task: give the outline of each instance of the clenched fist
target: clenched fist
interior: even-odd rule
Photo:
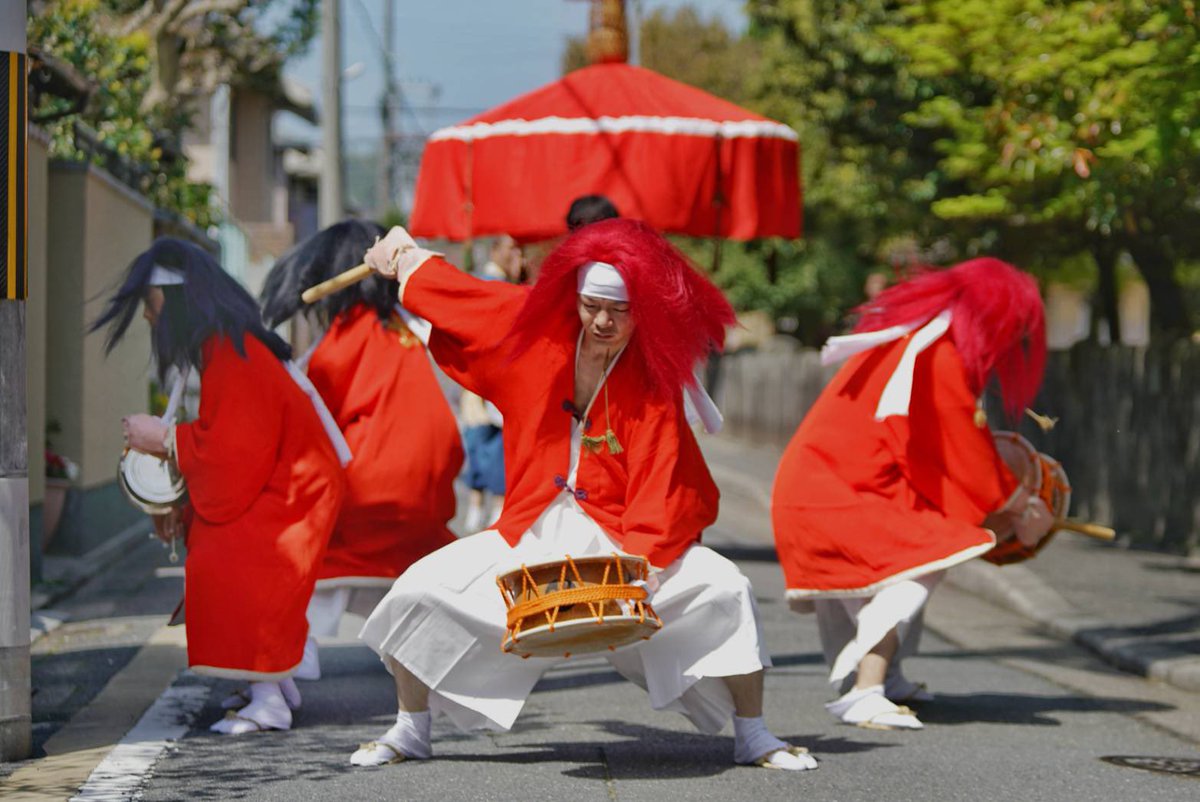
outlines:
[[[403,227],[394,226],[365,253],[364,262],[369,267],[387,278],[396,278],[399,272],[403,272],[404,264],[404,255],[411,251],[420,251],[415,241]]]

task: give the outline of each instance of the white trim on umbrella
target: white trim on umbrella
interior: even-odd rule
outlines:
[[[634,132],[694,136],[733,138],[772,138],[798,142],[798,133],[783,124],[768,120],[718,121],[699,118],[633,115],[620,117],[578,118],[547,117],[533,120],[515,119],[448,127],[437,130],[430,135],[429,141],[450,140],[471,141],[500,136],[521,136],[545,134],[572,134],[629,133]]]

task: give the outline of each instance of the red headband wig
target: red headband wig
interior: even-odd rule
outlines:
[[[697,362],[723,347],[726,327],[735,323],[734,311],[719,289],[690,265],[687,259],[662,236],[645,223],[629,219],[610,219],[587,225],[574,232],[545,259],[538,278],[511,329],[514,356],[522,353],[540,338],[574,339],[581,328],[577,307],[577,269],[586,262],[599,261],[613,265],[623,278],[630,298],[630,309],[635,328],[627,349],[645,365],[653,393],[662,397],[677,397],[684,385],[695,381],[693,372]]]
[[[854,332],[868,332],[911,323],[922,325],[945,309],[952,310],[951,336],[964,363],[972,390],[980,394],[994,375],[999,381],[1004,407],[1011,420],[1016,420],[1037,394],[1043,378],[1046,359],[1044,308],[1035,279],[1006,262],[992,258],[977,258],[944,270],[929,271],[888,289],[856,310],[861,315]]]

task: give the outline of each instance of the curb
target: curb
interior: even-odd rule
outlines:
[[[68,618],[65,614],[48,609],[52,605],[76,592],[85,583],[105,570],[125,554],[134,542],[152,532],[148,519],[130,526],[79,557],[50,557],[43,562],[44,581],[32,587],[30,597],[31,623],[31,643],[63,623]]]
[[[959,590],[970,593],[1027,618],[1048,634],[1074,643],[1092,652],[1117,669],[1167,683],[1184,691],[1200,693],[1200,656],[1167,643],[1145,641],[1135,631],[1112,626],[1101,619],[1083,614],[1029,569],[1019,565],[999,567],[974,560],[955,567],[947,572],[946,581]]]

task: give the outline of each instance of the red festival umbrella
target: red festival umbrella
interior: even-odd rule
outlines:
[[[611,199],[624,216],[641,219],[662,231],[695,236],[717,236],[742,240],[768,236],[799,237],[801,222],[798,140],[794,130],[690,86],[646,69],[622,63],[592,65],[457,125],[435,131],[429,138],[419,172],[410,229],[415,236],[456,240],[509,233],[521,242],[547,239],[564,233],[567,207],[578,195],[601,194]]]

